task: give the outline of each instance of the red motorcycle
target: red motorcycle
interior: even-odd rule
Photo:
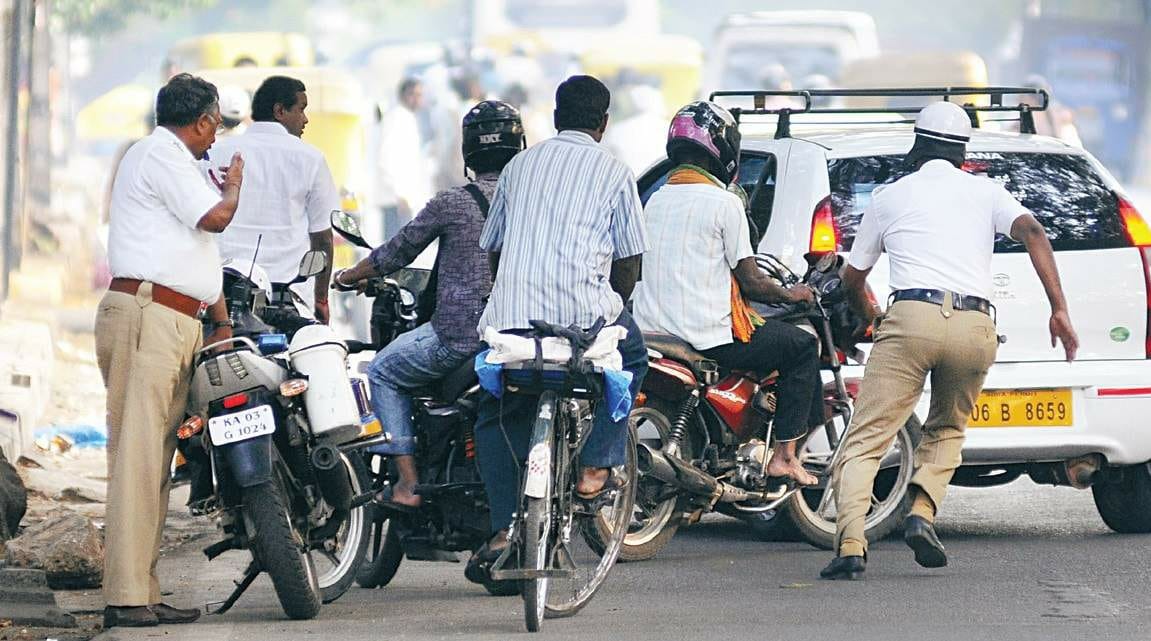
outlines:
[[[773,256],[756,256],[760,266],[786,287],[803,281],[816,292],[815,304],[756,306],[763,316],[792,322],[812,332],[820,341],[826,384],[826,424],[810,433],[800,453],[804,464],[821,482],[807,489],[771,481],[765,471],[772,454],[772,420],[776,406],[776,374],[761,377],[751,372],[725,370],[683,341],[670,335],[644,333],[650,356],[649,370],[630,418],[639,436],[638,461],[639,478],[634,516],[619,559],[631,561],[650,559],[671,540],[681,525],[695,522],[707,512],[716,511],[747,521],[761,538],[777,538],[791,530],[816,547],[832,549],[835,532],[835,504],[828,480],[836,463],[851,414],[858,380],[846,381],[841,370],[847,356],[836,346],[848,346],[857,321],[849,310],[840,277],[843,257],[831,253],[808,256],[809,267],[802,279]],[[913,415],[882,461],[866,526],[869,539],[880,539],[899,527],[905,514],[906,489],[914,468],[912,458],[920,427]],[[848,349],[857,360],[863,356],[853,347]]]

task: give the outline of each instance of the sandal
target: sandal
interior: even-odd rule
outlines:
[[[470,582],[485,586],[491,594],[499,596],[513,596],[520,593],[520,582],[516,580],[508,580],[496,581],[491,578],[491,569],[496,560],[502,555],[505,549],[492,549],[489,542],[485,542],[480,548],[475,551],[465,566],[465,578]]]
[[[628,483],[628,478],[624,475],[617,475],[613,471],[598,490],[590,493],[584,493],[577,490],[575,493],[578,498],[584,501],[593,501],[609,492],[625,488]]]
[[[407,514],[414,514],[419,512],[420,507],[415,507],[395,502],[392,499],[394,488],[389,485],[381,491],[375,494],[372,499],[371,503],[379,508]]]

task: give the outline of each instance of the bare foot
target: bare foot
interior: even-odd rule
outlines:
[[[584,495],[592,495],[601,490],[606,483],[610,475],[610,468],[591,468],[589,467],[582,470],[581,478],[576,487],[577,494]]]
[[[818,484],[818,479],[804,468],[798,459],[794,459],[786,460],[773,457],[769,462],[767,468],[767,475],[774,477],[787,477],[792,479],[798,484],[802,486],[813,486]]]

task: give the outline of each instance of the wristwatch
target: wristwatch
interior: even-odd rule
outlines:
[[[233,319],[229,318],[221,321],[212,321],[213,329],[215,331],[222,327],[226,327],[233,328],[234,324]]]

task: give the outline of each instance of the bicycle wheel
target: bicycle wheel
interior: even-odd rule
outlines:
[[[551,550],[553,470],[556,457],[554,426],[557,419],[556,392],[547,391],[542,395],[537,407],[537,417],[535,422],[524,481],[522,523],[523,568],[527,570],[544,571],[550,568]],[[544,577],[522,580],[522,591],[526,628],[533,633],[540,630],[544,619],[550,579]]]
[[[572,458],[566,484],[568,500],[564,506],[566,510],[557,521],[570,523],[569,535],[562,535],[558,543],[561,568],[570,564],[571,576],[553,579],[547,603],[547,616],[552,617],[567,617],[575,614],[588,604],[603,584],[619,556],[632,519],[637,486],[636,453],[637,436],[633,424],[629,422],[627,427],[624,465],[612,471],[616,476],[628,479],[625,486],[606,495],[588,507],[571,501],[571,491],[579,480],[580,468],[579,463]],[[585,429],[590,428],[591,412],[581,418]]]

